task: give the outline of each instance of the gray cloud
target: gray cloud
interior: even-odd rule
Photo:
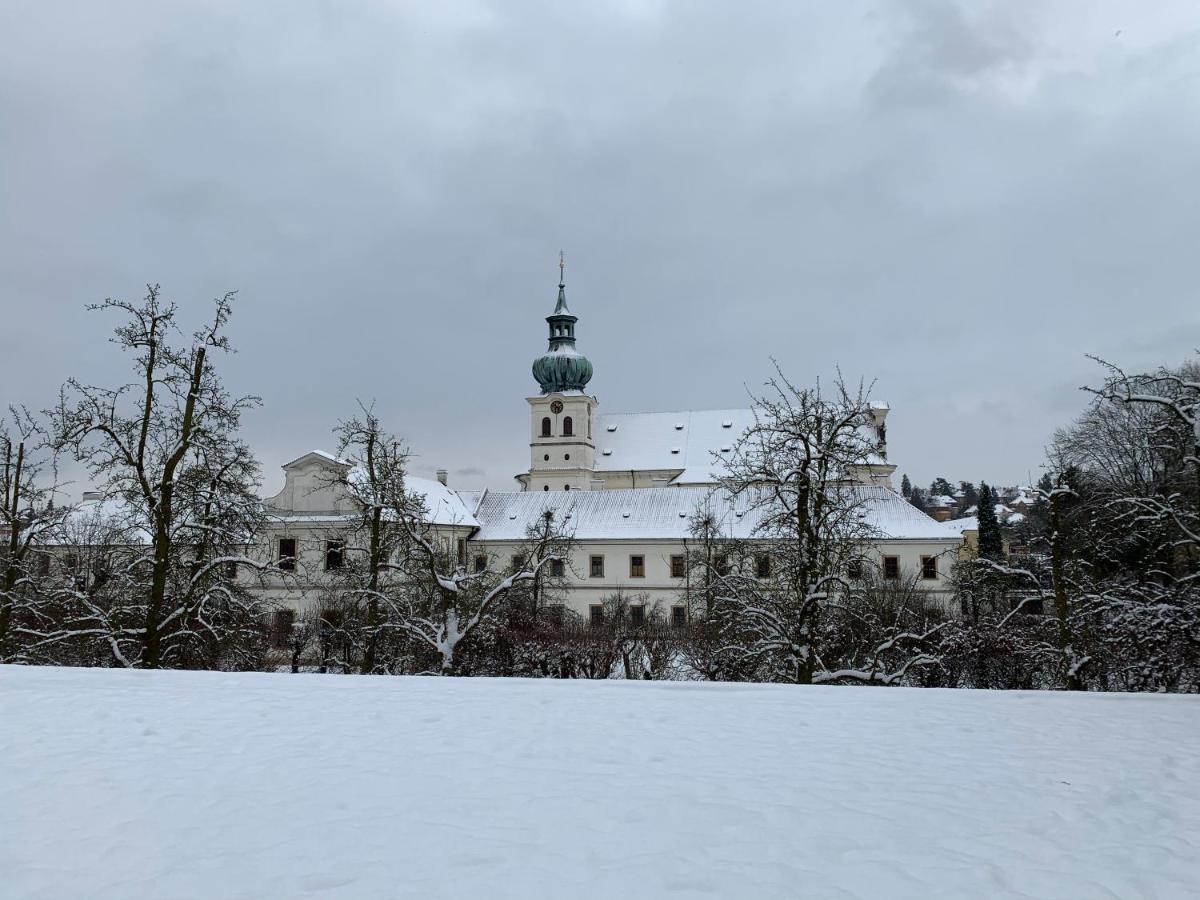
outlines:
[[[158,282],[196,318],[211,295],[240,289],[228,380],[266,401],[245,426],[274,487],[276,464],[330,440],[330,428],[363,398],[414,447],[421,470],[450,469],[459,481],[503,487],[527,462],[529,361],[542,350],[560,246],[568,249],[568,291],[605,411],[736,405],[769,374],[771,356],[801,382],[842,370],[869,377],[894,408],[890,442],[898,464],[920,482],[937,475],[1014,481],[1036,466],[1050,432],[1084,402],[1075,388],[1094,375],[1088,351],[1135,365],[1177,361],[1191,352],[1199,329],[1196,186],[1198,21],[1194,4],[901,4],[635,3],[589,7],[544,3],[121,3],[63,11],[53,4],[11,3],[0,13],[0,382],[4,401],[47,402],[66,375],[112,381],[124,363],[103,340],[111,324],[81,312],[82,304]]]

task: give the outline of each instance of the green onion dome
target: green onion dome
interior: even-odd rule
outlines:
[[[547,352],[534,361],[532,371],[544,394],[584,389],[592,377],[593,371],[591,362],[576,350],[574,330],[577,317],[571,314],[566,303],[564,283],[560,281],[557,304],[552,315],[546,318],[549,328],[549,346]]]

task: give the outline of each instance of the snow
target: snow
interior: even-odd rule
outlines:
[[[969,516],[950,520],[943,523],[948,530],[952,530],[961,533],[967,531],[978,531],[978,516]]]
[[[1200,697],[688,684],[153,672],[0,667],[0,867],[4,898],[526,897],[754,897],[759,898],[1186,897],[1200,884],[1200,757],[1190,751],[1200,738]]]

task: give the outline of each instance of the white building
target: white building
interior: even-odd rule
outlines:
[[[732,454],[740,435],[754,421],[752,409],[734,409],[599,415],[597,399],[586,391],[593,365],[575,348],[576,317],[569,312],[561,279],[556,307],[549,317],[549,348],[532,366],[541,392],[526,399],[530,415],[530,466],[516,477],[519,491],[454,491],[444,480],[408,479],[408,487],[424,496],[439,537],[470,566],[507,567],[526,539],[526,529],[551,508],[576,541],[565,571],[567,603],[585,617],[594,605],[620,591],[681,614],[692,513],[707,503],[728,538],[752,538],[755,515],[745,499],[733,502],[714,489],[725,458]],[[319,597],[325,569],[343,564],[342,534],[353,502],[333,484],[329,474],[346,465],[327,452],[311,451],[284,465],[284,489],[265,501],[273,559],[298,559],[297,575],[274,585],[277,598],[298,607]],[[867,516],[882,537],[875,546],[885,578],[916,573],[931,592],[947,593],[949,569],[963,544],[962,532],[936,521],[908,504],[890,485],[895,466],[887,462],[886,404],[873,404],[871,424],[880,453],[857,473]]]

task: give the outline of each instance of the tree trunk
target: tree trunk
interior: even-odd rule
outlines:
[[[1052,533],[1051,550],[1051,563],[1058,645],[1067,668],[1064,683],[1066,689],[1075,691],[1084,689],[1074,665],[1075,651],[1069,618],[1069,605],[1065,575],[1065,550],[1063,546],[1061,503],[1064,494],[1058,491],[1053,491],[1050,498],[1050,508]]]

